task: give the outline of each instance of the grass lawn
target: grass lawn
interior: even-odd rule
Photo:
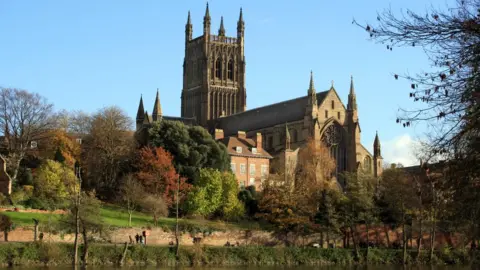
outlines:
[[[258,224],[249,222],[239,223],[229,223],[195,219],[180,219],[179,224],[183,227],[211,228],[219,230],[232,229],[236,228],[251,229],[257,229],[259,228]],[[61,214],[36,213],[20,212],[4,212],[2,213],[10,217],[16,226],[33,226],[33,218],[40,220],[40,223],[55,222],[61,218]],[[104,204],[100,211],[100,216],[107,225],[114,227],[128,227],[128,215],[127,211],[117,206]],[[134,212],[132,216],[132,227],[153,227],[153,217],[139,212]],[[158,219],[158,227],[168,227],[173,231],[175,224],[175,218],[167,218],[163,217]]]

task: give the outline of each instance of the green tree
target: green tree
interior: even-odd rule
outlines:
[[[222,174],[221,172],[215,169],[208,168],[200,169],[199,176],[193,184],[192,191],[188,195],[186,202],[186,208],[188,213],[195,215],[208,216],[212,214],[219,209],[222,204],[223,195]]]
[[[34,182],[34,195],[44,201],[52,208],[56,208],[59,206],[63,205],[78,188],[78,182],[72,169],[52,160],[47,160],[38,168],[37,176]]]
[[[61,163],[64,163],[65,162],[65,158],[62,153],[60,149],[61,148],[57,148],[57,149],[54,156],[54,161]]]
[[[255,186],[252,185],[241,189],[238,195],[239,200],[243,202],[246,213],[249,217],[254,217],[255,215],[258,211],[258,196],[256,191]]]
[[[345,198],[341,204],[345,222],[345,225],[349,227],[352,234],[352,238],[356,257],[358,259],[360,258],[358,249],[359,245],[359,240],[357,237],[357,225],[370,222],[373,205],[373,193],[369,187],[370,183],[368,183],[369,179],[362,174],[352,173],[346,172],[344,175],[346,182],[346,186],[344,191],[345,195]]]
[[[221,171],[226,171],[230,170],[230,158],[223,144],[215,141],[209,133],[204,128],[197,126],[187,126],[180,122],[174,121],[163,120],[155,123],[149,132],[150,136],[150,145],[157,147],[161,147],[170,153],[174,158],[174,166],[179,174],[187,178],[193,183],[198,176],[199,168],[212,168]]]
[[[223,190],[221,208],[221,213],[223,217],[228,220],[236,220],[244,216],[245,212],[245,209],[243,204],[238,198],[239,189],[237,180],[234,174],[227,172],[222,174],[222,188]]]

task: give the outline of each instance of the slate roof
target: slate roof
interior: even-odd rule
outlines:
[[[194,118],[179,117],[171,116],[162,116],[163,119],[171,121],[179,121],[187,125],[197,125],[196,119]]]
[[[271,159],[273,158],[266,150],[257,148],[257,154],[252,153],[252,147],[256,147],[256,143],[253,139],[247,138],[245,139],[232,136],[230,137],[226,137],[222,139],[218,140],[224,144],[227,148],[228,154],[232,156],[241,156],[245,157],[264,158]],[[242,153],[237,153],[236,148],[238,146],[242,147]]]
[[[216,119],[216,123],[215,128],[223,129],[225,136],[228,136],[236,134],[238,130],[251,131],[286,123],[301,120],[304,118],[308,100],[308,96],[304,96],[286,101],[252,109],[247,111]],[[316,93],[317,100],[317,104],[321,104],[330,90]]]

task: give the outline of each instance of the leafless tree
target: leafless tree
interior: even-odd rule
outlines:
[[[124,177],[123,182],[121,189],[121,200],[129,215],[128,226],[132,226],[131,221],[133,212],[136,210],[141,203],[143,198],[145,197],[145,193],[144,189],[142,185],[132,174],[129,174]]]
[[[32,141],[39,140],[48,135],[49,129],[53,127],[55,122],[53,115],[53,105],[49,103],[45,98],[36,93],[31,93],[24,90],[4,88],[0,88],[0,129],[4,133],[5,152],[1,154],[7,162],[9,175],[12,181],[15,182],[19,171],[20,164],[32,147]]]
[[[406,127],[412,126],[416,122],[425,121],[431,125],[429,151],[433,157],[439,153],[455,155],[460,151],[462,140],[473,130],[478,130],[480,122],[480,79],[479,75],[480,31],[480,0],[458,0],[455,7],[448,8],[443,11],[432,8],[425,14],[419,14],[410,10],[397,17],[390,9],[378,14],[376,24],[359,24],[354,19],[353,23],[365,29],[373,40],[386,46],[386,49],[392,51],[396,47],[408,46],[419,47],[424,50],[433,66],[431,70],[412,75],[408,74],[403,75],[391,74],[396,79],[403,78],[411,82],[409,94],[413,101],[424,103],[417,110],[402,110],[396,121]]]
[[[83,155],[82,159],[85,165],[86,177],[85,181],[88,188],[92,188],[97,190],[99,195],[103,196],[110,194],[118,188],[120,172],[127,167],[128,160],[133,156],[134,144],[133,132],[131,131],[132,121],[124,111],[117,107],[106,107],[93,115],[91,127],[83,144]]]

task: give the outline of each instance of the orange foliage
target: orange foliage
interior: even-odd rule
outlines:
[[[50,131],[46,140],[45,147],[44,151],[42,151],[42,156],[49,159],[53,159],[57,149],[61,149],[60,150],[65,159],[65,164],[73,168],[75,161],[79,159],[81,153],[81,149],[80,144],[76,142],[74,138],[70,136],[63,130],[53,130]]]
[[[141,182],[148,193],[162,195],[167,205],[172,206],[174,202],[177,186],[177,179],[180,177],[180,192],[183,193],[190,188],[190,185],[186,183],[186,179],[179,176],[176,171],[172,163],[173,159],[172,155],[161,147],[153,148],[145,147],[139,150],[137,167],[139,170],[137,177]]]
[[[329,185],[332,178],[332,175],[335,170],[336,166],[336,161],[330,154],[328,147],[322,142],[317,142],[313,139],[309,139],[307,143],[306,147],[302,148],[299,154],[299,158],[298,162],[299,166],[298,177],[304,182],[310,182],[315,183],[321,186],[321,187],[325,187]]]

